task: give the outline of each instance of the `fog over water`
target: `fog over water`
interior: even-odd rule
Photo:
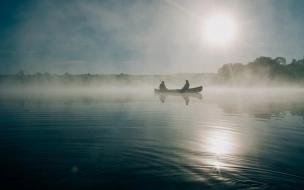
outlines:
[[[17,1],[0,1],[0,148],[1,188],[6,189],[181,189],[270,189],[304,189],[304,40],[303,35],[304,1],[252,0],[128,0],[58,1],[21,0]],[[181,90],[189,82],[191,90]],[[163,81],[166,86],[159,86]]]
[[[210,189],[241,189],[245,188],[278,189],[302,189],[304,185],[303,165],[304,161],[304,110],[303,89],[278,89],[252,88],[248,89],[232,88],[204,88],[202,93],[182,94],[155,94],[152,86],[148,88],[89,88],[0,90],[0,134],[2,155],[0,159],[4,174],[4,186],[15,188],[42,188],[55,189],[62,188],[99,189],[103,187],[109,188],[150,189],[195,189],[199,188]]]

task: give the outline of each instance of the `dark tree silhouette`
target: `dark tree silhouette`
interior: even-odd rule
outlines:
[[[270,84],[274,82],[278,84],[286,82],[292,83],[303,84],[304,78],[304,58],[299,60],[293,59],[290,64],[286,64],[286,59],[283,57],[278,57],[274,59],[270,57],[261,56],[257,58],[253,61],[245,65],[238,63],[232,63],[224,64],[218,71],[220,82],[224,84],[228,84],[232,82],[235,84],[260,84],[264,83],[265,84],[269,83]]]
[[[274,59],[274,61],[281,65],[286,65],[286,59],[283,57],[278,57]]]

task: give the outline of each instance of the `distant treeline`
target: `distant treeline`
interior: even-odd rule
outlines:
[[[282,86],[286,87],[291,86],[304,86],[304,58],[299,60],[293,59],[290,64],[286,64],[286,59],[282,57],[278,57],[274,59],[262,56],[247,64],[237,63],[232,63],[224,64],[218,71],[218,73],[183,73],[168,75],[131,75],[120,73],[122,74],[85,74],[75,75],[67,73],[63,75],[51,74],[47,72],[43,73],[38,72],[35,74],[26,74],[22,69],[14,75],[0,75],[0,87],[7,87],[37,86],[50,87],[54,86],[63,87],[79,87],[102,86],[118,86],[129,87],[141,85],[152,85],[157,87],[161,80],[165,81],[167,87],[174,88],[178,88],[183,86],[186,80],[190,81],[191,86],[201,85],[208,86],[240,86],[244,87],[261,86],[274,86],[278,87]]]
[[[63,74],[65,75],[49,74],[48,72],[44,73],[40,73],[32,74],[25,75],[21,69],[18,74],[14,75],[0,75],[0,86],[5,87],[20,87],[24,86],[43,87],[82,87],[105,86],[134,87],[135,86],[146,86],[144,85],[154,86],[157,88],[161,81],[165,81],[167,86],[171,88],[180,88],[185,84],[185,80],[189,80],[192,85],[212,84],[217,74],[213,73],[209,74],[190,74],[186,73],[167,75],[131,75],[120,73],[122,74],[86,74],[74,75],[67,73]]]
[[[286,64],[286,59],[282,57],[278,57],[274,59],[270,57],[264,57],[262,56],[247,64],[237,63],[230,63],[223,65],[223,67],[218,70],[218,83],[222,84],[240,86],[250,86],[261,85],[265,86],[296,85],[304,86],[304,58],[299,60],[293,59],[290,64]]]

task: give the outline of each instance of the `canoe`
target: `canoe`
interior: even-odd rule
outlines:
[[[187,90],[183,92],[180,91],[183,89],[178,89],[164,90],[154,89],[154,92],[159,93],[197,93],[202,91],[203,87],[202,86],[198,86],[200,87],[190,88]]]

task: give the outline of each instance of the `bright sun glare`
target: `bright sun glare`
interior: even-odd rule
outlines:
[[[211,18],[206,22],[205,29],[205,37],[210,43],[218,45],[224,45],[228,43],[233,37],[235,28],[232,19],[227,16],[223,15],[219,15]]]
[[[231,153],[233,149],[231,141],[231,138],[228,133],[218,132],[218,131],[214,133],[208,141],[209,143],[209,148],[210,152],[212,152],[217,155],[228,154],[230,154]]]

